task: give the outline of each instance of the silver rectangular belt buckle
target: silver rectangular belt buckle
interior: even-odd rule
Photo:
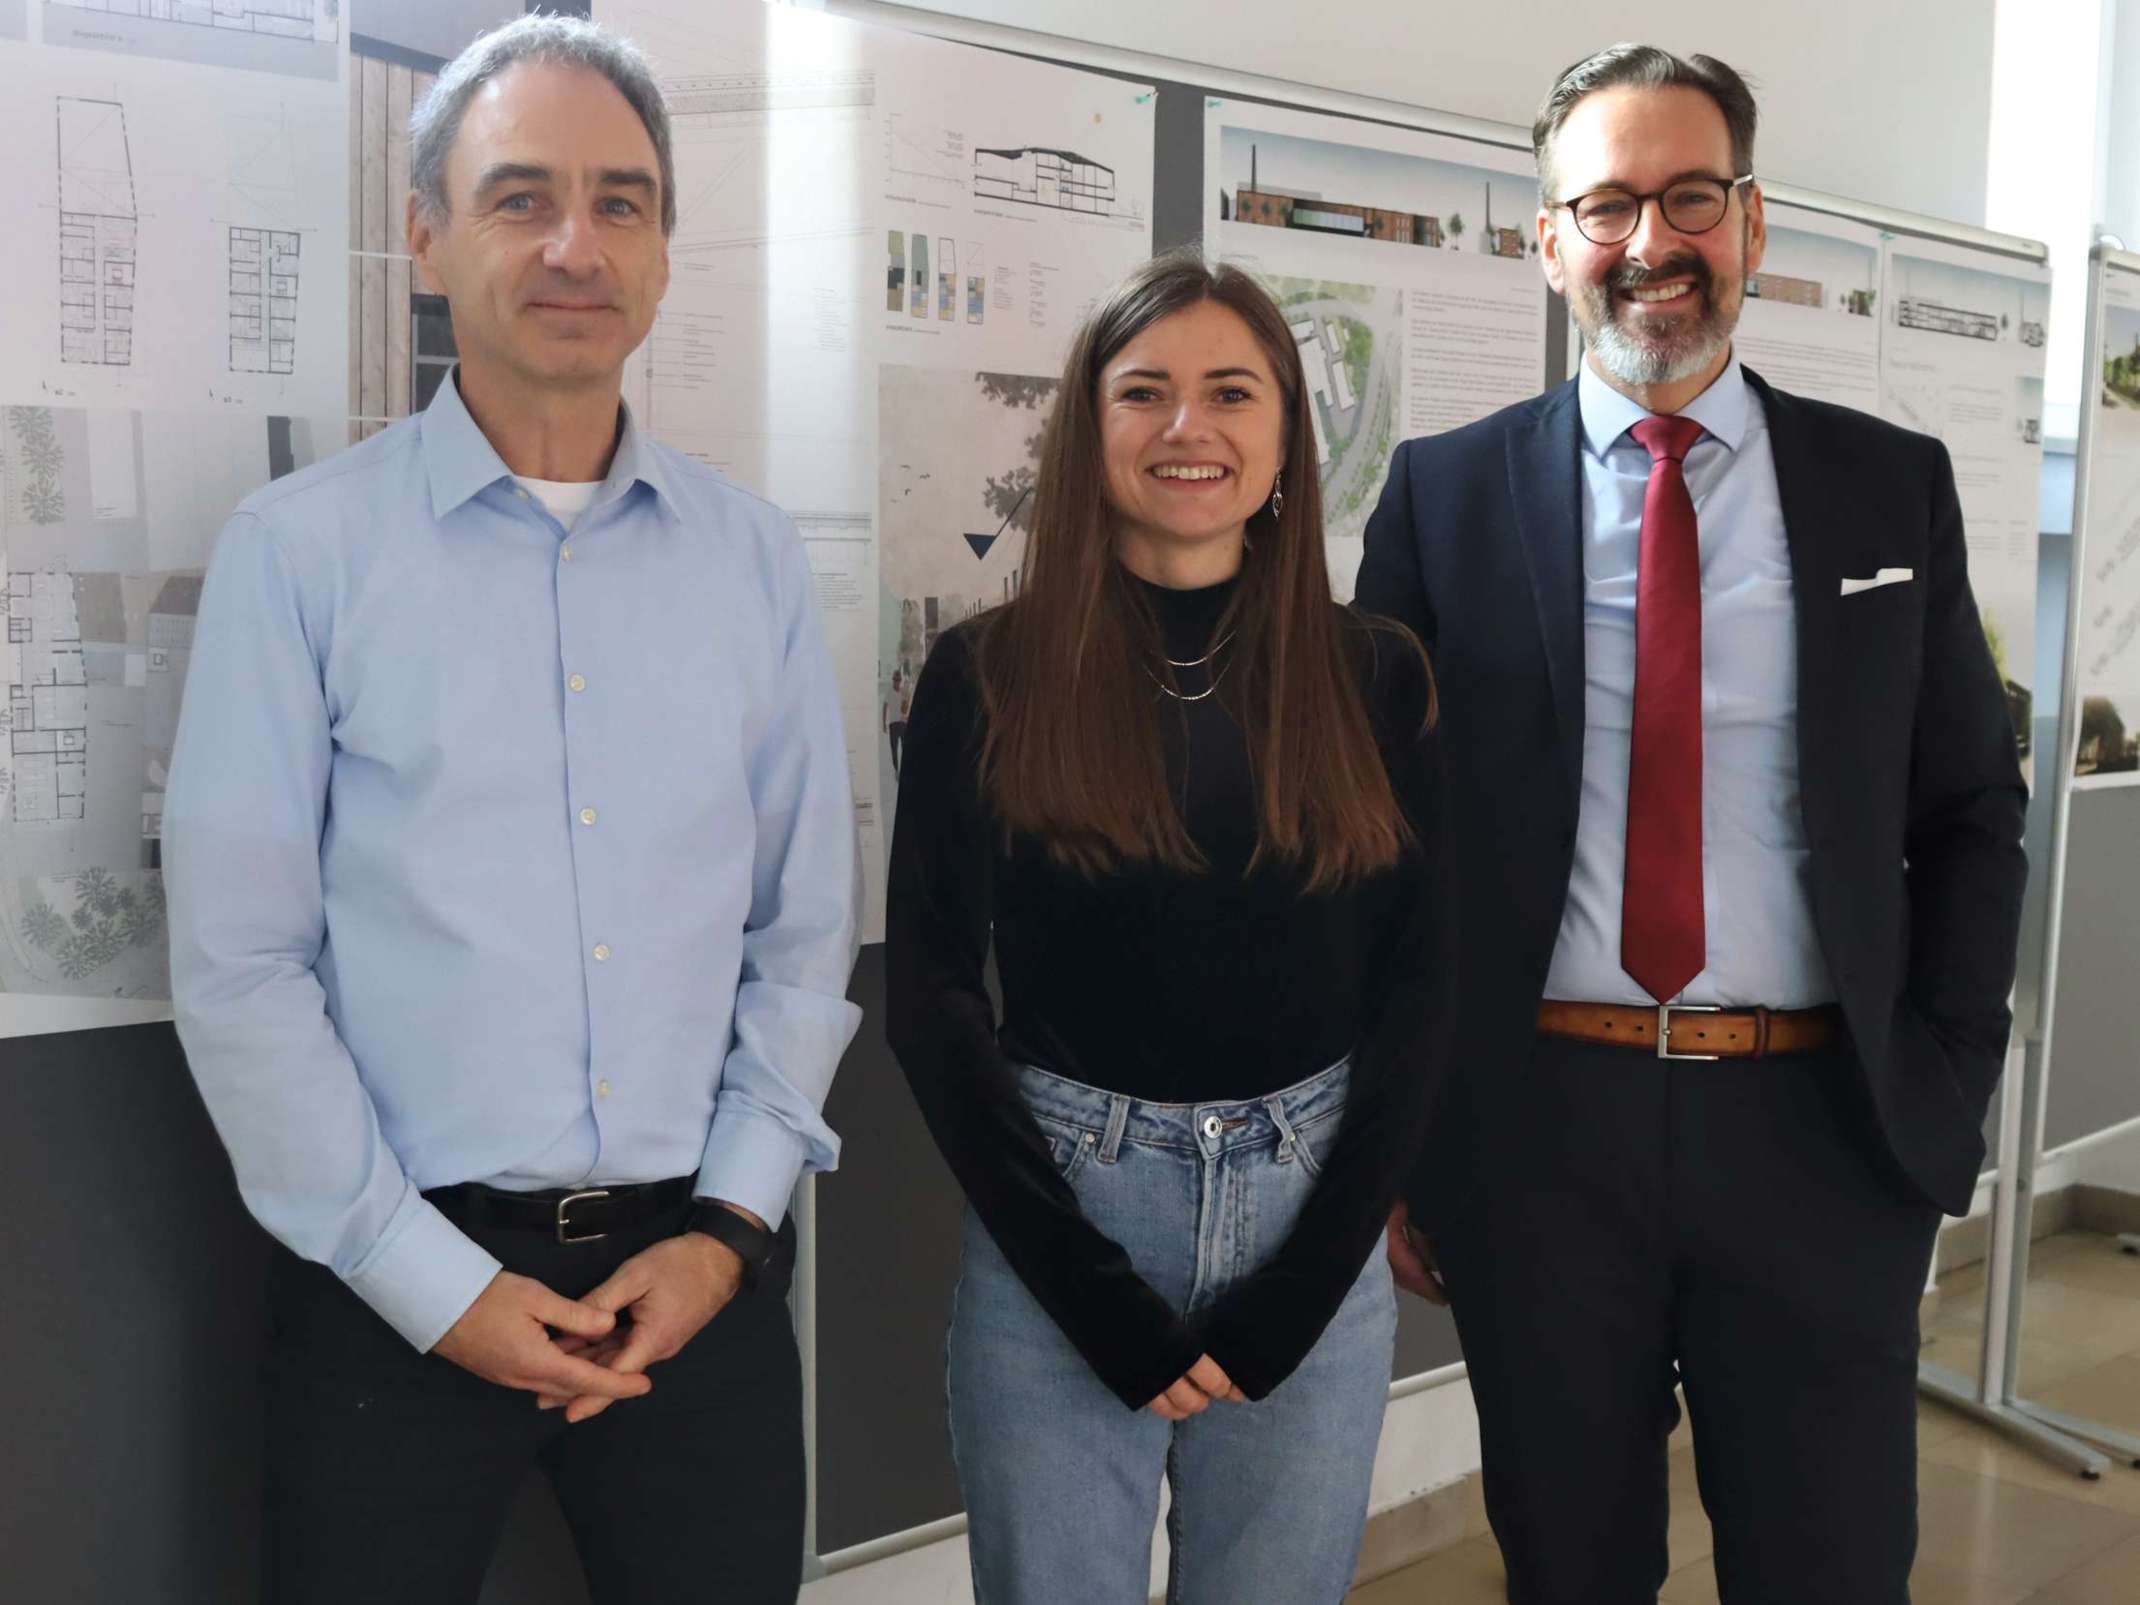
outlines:
[[[1657,1057],[1661,1060],[1674,1060],[1712,1062],[1719,1060],[1722,1055],[1674,1052],[1670,1049],[1671,1017],[1674,1013],[1724,1013],[1723,1006],[1679,1005],[1659,1005],[1657,1009]]]
[[[610,1195],[608,1189],[593,1189],[573,1193],[561,1198],[556,1205],[556,1233],[558,1243],[566,1245],[596,1241],[607,1237],[607,1232],[571,1233],[568,1215],[569,1207],[582,1201],[606,1198]]]

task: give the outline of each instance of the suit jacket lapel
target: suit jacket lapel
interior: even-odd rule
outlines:
[[[1749,369],[1745,376],[1760,398],[1767,423],[1791,563],[1799,683],[1797,717],[1801,791],[1809,840],[1818,840],[1816,819],[1827,815],[1816,804],[1816,793],[1833,773],[1833,766],[1822,761],[1827,739],[1849,718],[1840,644],[1840,583],[1845,563],[1844,542],[1852,525],[1850,512],[1833,493],[1834,476],[1819,459],[1808,412],[1797,398],[1777,392]]]
[[[1581,419],[1573,381],[1548,396],[1529,421],[1512,429],[1507,437],[1510,492],[1520,544],[1529,573],[1547,662],[1571,806],[1579,801],[1585,714],[1585,672],[1582,607],[1583,585],[1581,482],[1578,457]]]

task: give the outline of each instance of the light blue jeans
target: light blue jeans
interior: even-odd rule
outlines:
[[[969,1208],[948,1344],[950,1419],[979,1605],[1143,1605],[1162,1476],[1171,1488],[1169,1601],[1176,1605],[1339,1605],[1354,1575],[1392,1367],[1397,1308],[1379,1240],[1334,1319],[1298,1370],[1262,1402],[1214,1404],[1178,1425],[1127,1407],[1098,1379],[1027,1290]],[[1125,1248],[1140,1275],[1174,1306],[1193,1316],[1281,1247],[1340,1128],[1349,1070],[1342,1064],[1267,1098],[1190,1106],[1140,1102],[1029,1068],[1019,1071],[1023,1094],[1088,1219]]]

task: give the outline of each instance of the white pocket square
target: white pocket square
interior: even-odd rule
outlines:
[[[1911,581],[1914,577],[1914,571],[1909,568],[1882,568],[1869,578],[1843,578],[1841,582],[1840,595],[1847,596],[1893,584]]]

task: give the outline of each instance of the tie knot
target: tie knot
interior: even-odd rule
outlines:
[[[1697,421],[1682,415],[1660,415],[1646,418],[1632,426],[1631,432],[1635,439],[1648,450],[1654,462],[1668,459],[1680,463],[1705,431]]]

